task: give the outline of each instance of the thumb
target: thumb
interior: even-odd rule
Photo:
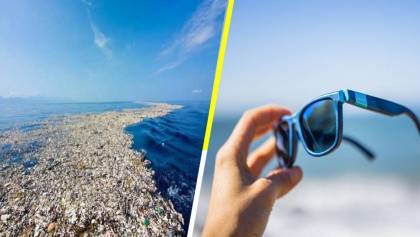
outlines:
[[[303,173],[300,167],[292,167],[294,168],[286,169],[277,169],[271,172],[266,178],[272,181],[270,187],[271,191],[276,198],[280,198],[286,194],[297,185],[302,178],[303,177]]]

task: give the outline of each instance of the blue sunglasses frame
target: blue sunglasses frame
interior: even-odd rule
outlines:
[[[343,134],[343,104],[347,103],[358,107],[390,116],[407,115],[412,119],[416,126],[420,134],[420,123],[414,112],[402,105],[383,99],[352,90],[341,90],[320,96],[305,106],[298,112],[291,116],[283,116],[274,127],[274,135],[276,139],[276,151],[280,166],[289,168],[292,167],[296,159],[297,151],[297,147],[298,139],[302,143],[305,150],[311,155],[317,157],[326,155],[337,149],[343,140],[354,146],[363,153],[368,160],[372,160],[376,157],[373,152],[357,140]],[[325,100],[330,100],[334,103],[336,119],[336,135],[334,143],[327,150],[320,152],[315,152],[309,149],[306,142],[303,138],[301,125],[300,122],[303,115],[307,108],[316,103]],[[288,124],[288,131],[284,131],[283,124]]]

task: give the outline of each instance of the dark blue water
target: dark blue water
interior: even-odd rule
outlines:
[[[145,120],[137,124],[126,127],[126,131],[134,137],[133,149],[146,152],[146,158],[151,161],[152,168],[155,172],[155,178],[158,188],[162,195],[172,201],[176,210],[182,214],[184,218],[184,228],[187,229],[189,222],[197,177],[200,161],[205,130],[207,119],[209,102],[190,102],[186,103],[177,103],[184,106],[182,109],[176,110],[163,117]]]

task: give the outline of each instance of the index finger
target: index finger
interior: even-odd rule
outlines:
[[[227,143],[232,146],[237,155],[241,156],[242,159],[246,160],[246,155],[250,145],[255,137],[263,134],[270,130],[273,123],[281,117],[285,115],[290,115],[291,112],[286,108],[274,105],[268,105],[260,107],[245,112],[235,127]]]

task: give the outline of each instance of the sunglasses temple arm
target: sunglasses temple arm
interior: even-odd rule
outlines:
[[[369,149],[356,140],[348,136],[344,135],[343,135],[342,139],[347,142],[351,144],[357,148],[365,155],[367,159],[371,161],[375,159],[375,154]]]
[[[358,92],[350,90],[345,90],[344,92],[345,96],[344,100],[345,102],[356,106],[365,109],[384,114],[390,116],[395,116],[403,114],[407,115],[415,124],[419,133],[420,133],[420,123],[415,113],[406,107],[402,105],[383,99]]]

